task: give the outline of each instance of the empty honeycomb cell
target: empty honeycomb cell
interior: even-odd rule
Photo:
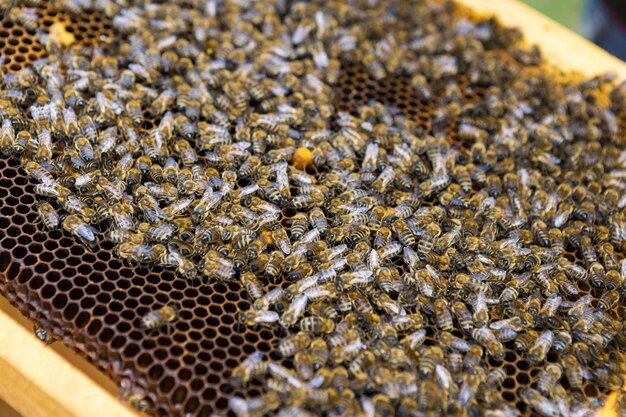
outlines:
[[[91,283],[87,285],[85,289],[85,293],[90,296],[94,296],[98,294],[99,294],[100,290],[99,286],[93,283]]]
[[[23,235],[17,238],[17,243],[20,245],[24,246],[28,246],[31,242],[30,236]],[[19,222],[18,223],[19,225]]]
[[[151,294],[154,295],[158,293],[159,289],[154,285],[146,284],[144,285],[143,286],[143,292],[147,294]],[[153,304],[154,302],[154,297],[150,297],[148,304]]]
[[[215,389],[211,388],[208,388],[203,391],[202,396],[205,400],[209,400],[210,401],[215,399],[217,395],[217,391]]]
[[[124,321],[120,321],[117,325],[116,328],[117,332],[122,334],[130,332],[132,328],[130,324],[128,322]]]
[[[83,296],[85,297],[80,299],[80,305],[82,310],[89,310],[95,306],[96,302],[95,298],[88,296]]]
[[[162,379],[159,385],[159,388],[162,394],[168,394],[173,389],[175,385],[175,381],[173,377],[169,376],[166,376],[166,377]]]
[[[176,371],[181,365],[178,359],[171,359],[165,362],[165,367],[171,371]],[[176,357],[178,356],[173,356]]]
[[[218,328],[218,332],[222,335],[225,336],[229,336],[232,332],[232,331],[229,327],[225,326],[221,326]]]
[[[83,264],[80,258],[76,256],[69,256],[67,260],[67,264],[74,267],[78,267],[79,268],[73,270],[76,271],[78,270],[79,273],[89,273],[90,269],[91,268],[89,268]]]
[[[18,225],[24,225],[26,221],[26,219],[24,216],[17,214],[13,217],[13,222]],[[27,243],[31,241],[30,237],[26,237],[25,240],[28,242],[26,243],[22,243],[26,245]]]
[[[44,263],[37,263],[35,266],[35,272],[39,274],[45,274],[49,269],[49,268],[48,264]]]
[[[104,317],[104,321],[107,326],[114,326],[120,319],[118,315],[116,314],[108,314]]]
[[[36,229],[31,225],[26,225],[30,227],[25,227],[24,229],[26,232],[31,234],[34,241],[42,243],[45,246],[43,246],[46,250],[50,250],[49,249],[45,244],[49,242],[48,241],[47,235],[41,232],[34,233]]]
[[[44,250],[43,245],[42,245],[38,243],[33,243],[29,245],[29,252],[37,254],[41,253]],[[18,240],[19,242],[19,239]]]
[[[515,379],[518,384],[523,385],[528,385],[530,382],[529,374],[521,372],[517,374]]]
[[[12,255],[13,259],[23,259],[26,255],[27,251],[26,250],[23,246],[14,246],[13,250],[12,251]],[[30,255],[33,257],[35,256]]]
[[[63,318],[66,320],[70,321],[74,319],[78,314],[79,310],[79,308],[78,304],[74,303],[69,303],[71,304],[66,305],[64,309],[63,310]]]
[[[110,343],[111,348],[115,351],[116,351],[122,348],[126,343],[126,337],[122,335],[118,335],[113,338]],[[106,324],[110,325],[112,324],[108,323]],[[105,321],[106,323],[106,318]]]
[[[174,391],[172,395],[172,402],[175,406],[177,404],[182,404],[185,400],[187,396],[188,392],[187,389],[181,386]]]
[[[131,316],[133,315],[132,310],[134,310],[139,304],[137,300],[132,298],[128,298],[124,300],[124,305],[127,310],[126,310],[122,313],[127,319],[128,317],[126,316]]]
[[[25,272],[25,275],[23,279],[23,283],[28,283],[30,289],[35,290],[39,289],[40,288],[44,285],[44,281],[42,277],[40,275],[36,275],[32,274],[31,276],[28,276],[28,272]],[[24,271],[29,271],[25,269]],[[19,279],[18,282],[20,282]]]
[[[24,284],[28,283],[31,278],[32,278],[34,274],[33,274],[32,270],[25,268],[20,270],[19,274],[17,275],[16,280],[19,284]]]

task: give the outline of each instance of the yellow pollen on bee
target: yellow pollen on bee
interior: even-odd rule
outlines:
[[[296,151],[293,156],[292,161],[292,165],[296,168],[300,170],[304,170],[311,164],[312,160],[312,153],[309,149],[304,147],[299,147]]]

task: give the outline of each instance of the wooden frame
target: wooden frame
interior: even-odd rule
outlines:
[[[24,326],[25,318],[14,316],[20,314],[3,299],[0,305],[0,398],[15,410],[25,417],[138,417],[135,413],[118,400],[112,392],[114,385],[101,374],[93,375],[97,370],[76,354],[68,349],[49,346],[38,340],[30,329]],[[105,390],[106,381],[111,388]],[[86,366],[92,368],[85,373]],[[5,415],[0,408],[0,415]]]
[[[460,4],[464,5],[473,10],[479,15],[495,15],[501,23],[506,26],[519,28],[523,33],[527,43],[538,45],[548,63],[552,64],[561,69],[578,73],[586,77],[591,77],[609,72],[617,74],[620,79],[626,80],[626,63],[532,8],[516,0],[455,0]]]
[[[0,398],[25,417],[137,417],[137,413],[124,406],[116,397],[113,388],[105,389],[103,385],[114,385],[103,376],[89,378],[84,370],[91,374],[98,372],[72,351],[61,356],[57,349],[45,345],[37,339],[26,325],[17,323],[21,321],[27,323],[26,319],[15,317],[16,311],[4,300],[0,300]],[[588,77],[611,71],[626,80],[626,64],[565,28],[532,9],[514,0],[457,0],[480,14],[495,14],[504,25],[519,27],[524,33],[527,42],[540,45],[548,62],[566,70],[574,71]],[[0,407],[0,415],[6,415]]]

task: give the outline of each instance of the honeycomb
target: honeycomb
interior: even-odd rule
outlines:
[[[151,414],[165,416],[227,414],[229,398],[236,394],[250,398],[260,394],[260,385],[254,383],[241,393],[228,383],[231,371],[253,352],[260,351],[289,368],[291,361],[276,357],[273,351],[278,341],[288,335],[284,331],[238,325],[237,313],[250,307],[245,291],[238,282],[192,285],[175,277],[174,272],[157,267],[149,268],[129,265],[112,255],[113,244],[105,242],[89,251],[66,232],[58,230],[49,233],[38,221],[33,185],[21,168],[18,159],[0,159],[0,230],[4,231],[0,240],[0,292],[28,318],[48,332],[50,336],[72,348],[105,373],[118,385],[128,378],[144,390],[152,405]],[[336,109],[350,113],[373,99],[396,108],[418,123],[425,133],[432,133],[434,102],[419,100],[407,78],[374,80],[364,67],[345,63],[337,86]],[[8,58],[1,64],[4,72],[16,72],[44,56],[45,51],[34,33],[4,18],[0,23],[0,56]],[[488,359],[489,369],[503,368],[507,375],[502,385],[501,399],[515,405],[524,416],[532,416],[532,410],[517,395],[522,388],[536,385],[537,375],[546,365],[532,365],[517,353],[510,342],[503,360]],[[76,16],[55,10],[50,2],[36,8],[41,15],[39,25],[44,31],[55,22],[63,22],[81,44],[88,46],[114,38],[110,23],[97,11]],[[147,334],[135,325],[146,312],[173,301],[181,306],[180,319],[173,323],[171,333],[155,332]],[[482,99],[483,90],[460,78],[458,82],[467,103]],[[579,395],[587,398],[602,397],[608,393],[586,380]],[[579,292],[592,295],[596,306],[600,290],[578,281]],[[427,345],[435,345],[435,326],[427,326]],[[610,312],[615,319],[624,320],[624,308],[616,308]],[[575,248],[569,248],[568,258],[582,265]],[[626,115],[621,114],[620,136],[626,135]],[[293,212],[284,210],[282,224],[287,227]],[[453,124],[449,128],[450,142],[458,141]],[[495,48],[491,53],[502,53],[505,60],[516,60]],[[558,362],[558,356],[550,352],[547,361]]]
[[[0,22],[0,62],[0,69],[4,73],[15,73],[26,67],[46,54],[44,47],[39,43],[34,34],[29,32],[26,28],[4,17]]]
[[[59,10],[54,1],[46,1],[40,3],[36,8],[38,18],[37,27],[45,34],[49,33],[49,28],[56,23],[61,23],[66,27],[68,32],[73,34],[78,44],[86,46],[92,46],[96,43],[111,40],[114,34],[110,20],[104,16],[101,12],[93,10],[86,10],[78,14],[72,14]],[[7,73],[16,73],[46,55],[45,47],[40,43],[41,37],[34,31],[29,29],[5,16],[0,21],[0,60],[0,72]]]

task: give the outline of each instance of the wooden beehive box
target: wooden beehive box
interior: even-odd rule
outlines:
[[[3,298],[0,302],[0,401],[0,415],[77,417],[82,416],[99,417],[133,416],[137,414],[117,400],[114,386],[79,356],[66,349],[44,345],[33,334],[28,323]],[[567,71],[573,71],[587,77],[607,72],[614,72],[622,79],[626,79],[626,64],[530,8],[514,0],[458,0],[480,14],[496,15],[504,25],[519,27],[524,33],[528,43],[540,45],[544,55],[548,62]],[[7,403],[13,410],[7,408]]]

